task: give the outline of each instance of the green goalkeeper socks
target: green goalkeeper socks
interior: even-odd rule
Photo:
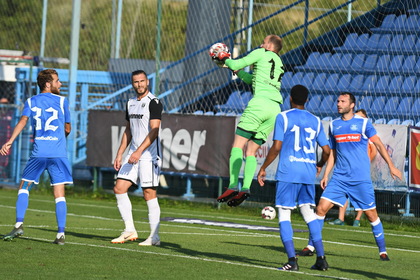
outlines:
[[[241,148],[232,147],[229,163],[230,179],[230,181],[229,188],[233,189],[237,189],[238,187],[238,179],[240,170],[242,165],[243,157],[243,153]]]
[[[244,175],[243,186],[241,190],[242,191],[249,191],[257,166],[257,161],[255,156],[247,156],[245,162],[245,166]]]

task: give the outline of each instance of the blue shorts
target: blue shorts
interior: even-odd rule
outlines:
[[[359,181],[355,182],[341,181],[332,178],[325,189],[321,197],[328,200],[337,205],[343,206],[348,198],[353,206],[357,211],[362,210],[364,211],[376,208],[376,204],[375,200],[374,189],[371,181]]]
[[[276,188],[276,207],[280,207],[292,209],[296,208],[296,202],[300,206],[305,204],[309,204],[315,206],[315,184],[309,184],[293,183],[277,181]]]
[[[39,179],[42,173],[46,170],[48,171],[50,178],[51,185],[69,184],[73,184],[73,181],[71,171],[71,167],[68,159],[64,157],[65,158],[55,158],[35,157],[31,157],[28,161],[23,172],[22,179],[24,181],[30,182],[39,183]]]

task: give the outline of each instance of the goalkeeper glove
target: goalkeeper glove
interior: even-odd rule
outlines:
[[[219,60],[224,62],[226,59],[230,58],[231,54],[228,52],[222,51],[218,53],[217,56],[217,57]]]

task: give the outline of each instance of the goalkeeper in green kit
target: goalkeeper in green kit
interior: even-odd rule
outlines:
[[[234,207],[239,205],[250,196],[250,188],[257,166],[256,153],[260,146],[265,143],[268,136],[272,131],[275,123],[276,117],[280,112],[280,105],[283,101],[280,91],[282,77],[284,73],[283,64],[278,54],[282,48],[282,39],[276,35],[268,35],[264,40],[260,47],[241,59],[230,59],[230,53],[222,50],[216,50],[211,54],[216,63],[221,64],[235,72],[241,80],[248,84],[252,84],[253,97],[249,102],[242,115],[236,129],[235,136],[229,162],[230,174],[230,182],[229,187],[222,195],[217,198],[217,202],[226,202],[229,206]],[[243,185],[240,191],[238,187],[238,179],[244,155],[243,150],[246,145],[246,149]],[[253,70],[252,74],[239,69],[253,65]]]

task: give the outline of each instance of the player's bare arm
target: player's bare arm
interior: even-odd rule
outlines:
[[[382,157],[388,165],[389,169],[390,169],[390,173],[393,179],[400,178],[398,179],[402,180],[402,174],[400,170],[396,168],[391,159],[388,153],[379,136],[376,135],[370,138],[370,139],[372,143],[376,146],[377,150]]]
[[[323,167],[328,160],[330,155],[331,151],[330,147],[327,145],[325,145],[321,147],[322,149],[322,154],[321,158],[316,165],[317,172],[316,175],[317,176],[319,175]]]
[[[326,188],[330,172],[331,172],[334,166],[336,159],[336,151],[335,149],[331,149],[330,152],[327,162],[324,175],[320,182],[320,185],[322,189],[324,189]]]
[[[27,124],[28,118],[27,116],[22,116],[19,121],[17,125],[15,127],[10,138],[2,147],[0,151],[0,154],[3,155],[7,155],[9,152],[12,145],[14,141],[18,136]]]
[[[71,123],[65,123],[65,135],[66,137],[70,134],[71,130]]]
[[[265,176],[266,178],[266,173],[265,169],[272,163],[279,154],[281,150],[282,145],[282,141],[274,140],[273,144],[268,153],[266,158],[259,171],[257,176],[260,186],[264,186]]]
[[[116,157],[114,161],[114,169],[118,171],[121,167],[122,163],[122,158],[123,154],[131,140],[132,135],[131,134],[131,129],[130,124],[131,123],[127,122],[127,125],[122,137],[121,141]]]
[[[161,120],[159,119],[153,119],[151,120],[150,121],[150,128],[151,128],[149,133],[142,143],[135,152],[132,153],[128,161],[128,163],[133,164],[137,163],[139,160],[144,150],[148,148],[157,138],[158,137]]]

